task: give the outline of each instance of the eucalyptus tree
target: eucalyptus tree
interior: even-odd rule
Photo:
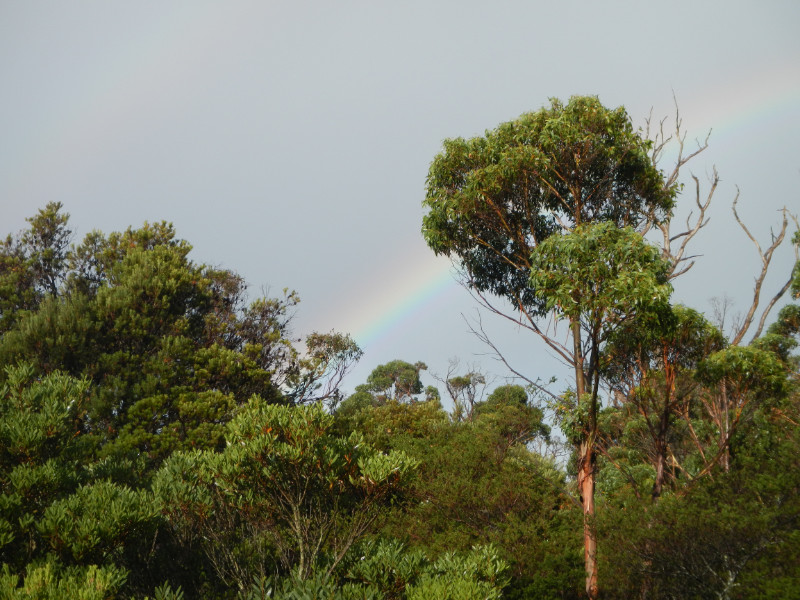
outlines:
[[[788,382],[786,366],[775,353],[751,345],[746,347],[732,346],[714,353],[698,365],[696,378],[705,384],[706,390],[699,398],[706,417],[713,426],[706,436],[709,448],[707,452],[700,450],[704,465],[699,474],[704,474],[718,463],[726,473],[730,468],[731,456],[734,452],[734,436],[739,428],[752,417],[757,410],[768,408],[786,395]],[[692,435],[700,449],[702,436],[692,431]]]
[[[584,540],[588,595],[593,598],[597,595],[596,536],[594,530],[594,506],[596,455],[599,431],[598,424],[601,350],[615,329],[640,314],[662,310],[668,303],[671,287],[667,282],[669,265],[662,259],[658,250],[630,228],[619,228],[611,223],[606,222],[590,225],[581,225],[569,234],[553,236],[541,243],[532,253],[531,286],[556,316],[569,322],[574,344],[575,394],[565,394],[556,409],[564,431],[578,450],[577,482],[584,510]]]
[[[583,287],[593,285],[592,280],[575,281],[573,291],[558,287],[560,297],[541,290],[546,281],[545,256],[534,251],[551,237],[551,258],[567,268],[571,257],[562,251],[560,241],[582,225],[604,222],[615,228],[631,227],[618,243],[634,246],[650,268],[658,270],[653,252],[633,240],[634,231],[669,217],[677,186],[667,185],[648,155],[652,145],[635,131],[625,110],[605,108],[596,97],[572,97],[567,104],[552,99],[550,106],[502,124],[482,137],[445,139],[443,151],[434,158],[428,174],[422,232],[434,252],[452,257],[461,269],[467,286],[494,312],[509,317],[539,336],[553,352],[574,368],[576,401],[573,407],[576,417],[583,406],[589,406],[589,413],[579,418],[581,435],[575,440],[580,454],[578,470],[586,519],[586,568],[588,596],[597,597],[597,572],[591,528],[597,397],[597,351],[616,312],[638,307],[645,296],[636,297],[634,288],[624,295],[623,307],[601,306],[606,293],[597,294],[593,305],[569,304],[569,298],[580,299]],[[570,344],[550,333],[545,318],[558,313],[569,320]],[[576,240],[586,244],[596,232],[585,228]],[[510,312],[496,305],[497,299],[510,303]],[[605,249],[595,246],[599,259]],[[661,286],[654,278],[648,286]],[[608,227],[602,235],[613,235]]]

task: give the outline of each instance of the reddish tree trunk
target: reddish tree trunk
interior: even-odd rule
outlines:
[[[596,550],[596,538],[594,524],[595,506],[594,502],[595,480],[595,466],[596,460],[595,445],[597,425],[596,405],[593,398],[589,411],[588,422],[584,424],[583,435],[579,450],[579,459],[577,480],[584,516],[584,549],[587,597],[591,600],[598,598],[598,574]],[[584,367],[584,358],[582,354],[580,324],[574,320],[571,325],[574,347],[576,387],[578,402],[586,401],[587,388]]]
[[[583,510],[584,524],[584,550],[586,581],[586,591],[588,598],[593,600],[598,598],[598,573],[596,551],[596,537],[594,524],[595,506],[594,500],[595,482],[595,465],[596,459],[593,435],[581,444],[578,482]]]

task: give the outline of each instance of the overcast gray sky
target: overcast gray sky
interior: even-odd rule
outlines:
[[[709,312],[709,298],[726,294],[744,309],[759,259],[729,214],[736,184],[741,189],[740,212],[763,242],[768,242],[770,226],[779,223],[779,207],[800,210],[800,3],[795,1],[587,2],[458,2],[146,1],[14,2],[0,1],[0,200],[3,233],[20,231],[26,218],[50,201],[62,201],[79,238],[94,228],[107,232],[166,219],[194,246],[193,259],[237,270],[251,283],[251,290],[295,288],[303,299],[296,321],[297,334],[335,329],[349,332],[365,347],[366,356],[347,383],[350,390],[378,365],[394,358],[427,362],[432,372],[445,373],[449,357],[477,363],[500,378],[508,374],[468,332],[461,313],[474,314],[474,302],[449,276],[447,260],[434,258],[420,236],[425,175],[444,138],[476,135],[558,98],[594,93],[608,106],[625,105],[637,127],[653,109],[654,117],[672,116],[674,92],[691,140],[713,129],[709,150],[690,166],[702,180],[715,164],[723,178],[710,214],[712,221],[695,248],[703,256],[691,274],[676,282],[676,298]],[[555,367],[535,340],[489,318],[486,327],[521,371],[547,378]],[[774,293],[793,265],[788,245],[777,258],[765,291]]]

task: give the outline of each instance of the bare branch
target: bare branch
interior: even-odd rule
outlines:
[[[651,160],[653,165],[658,167],[664,150],[674,138],[678,146],[678,154],[673,169],[665,179],[664,189],[670,189],[677,183],[682,168],[689,162],[708,148],[708,141],[712,132],[711,128],[702,142],[696,141],[697,148],[691,153],[684,155],[686,133],[682,125],[677,99],[673,93],[673,99],[675,106],[675,132],[667,137],[664,130],[664,125],[667,119],[662,119],[659,123],[659,130],[651,137],[651,116],[646,119],[646,134],[653,142],[651,153]]]
[[[790,277],[778,292],[770,301],[763,312],[759,322],[758,327],[752,337],[751,343],[761,335],[768,316],[772,309],[775,305],[791,286],[792,278]]]
[[[700,184],[699,180],[695,175],[691,175],[695,183],[695,203],[698,211],[693,223],[694,212],[690,212],[686,219],[685,230],[674,235],[671,234],[671,220],[667,220],[658,226],[662,233],[663,239],[662,251],[665,257],[669,259],[672,264],[669,275],[670,279],[676,278],[691,269],[695,263],[694,259],[698,255],[684,256],[687,246],[701,229],[707,225],[710,219],[706,215],[719,182],[719,176],[717,171],[714,167],[710,179],[711,186],[704,201],[701,201]],[[681,240],[677,249],[673,250],[672,243]],[[684,265],[679,269],[680,263],[689,263]]]
[[[571,353],[566,346],[558,342],[550,335],[541,329],[532,315],[519,303],[518,306],[519,316],[514,316],[494,305],[484,293],[477,289],[467,273],[461,272],[462,278],[458,281],[478,303],[492,313],[512,322],[516,325],[532,332],[542,338],[549,348],[568,366],[574,365]]]
[[[751,339],[751,343],[760,336],[762,332],[769,314],[775,305],[791,286],[793,279],[791,272],[788,280],[770,301],[767,305],[763,312],[756,331]],[[795,263],[800,259],[800,251],[796,243],[794,247]],[[800,225],[796,216],[789,214],[795,224],[800,230]],[[784,211],[784,218],[786,217],[786,213]]]
[[[483,328],[479,312],[475,320],[475,326],[463,314],[462,316],[471,332],[482,342],[491,348],[495,358],[503,363],[514,375],[523,380],[536,389],[542,392],[557,401],[560,398],[554,394],[549,390],[520,372],[513,367],[511,365],[502,353],[492,341]]]
[[[644,229],[643,234],[655,226],[661,231],[663,240],[662,253],[672,264],[668,278],[673,279],[685,273],[693,267],[696,256],[684,256],[688,245],[698,232],[708,224],[709,219],[706,215],[719,181],[718,171],[714,167],[710,179],[711,187],[702,202],[699,178],[691,174],[695,184],[695,203],[698,211],[696,217],[692,211],[686,219],[685,230],[675,234],[671,234],[672,217],[657,223],[652,217]],[[683,128],[677,101],[673,93],[675,108],[675,131],[667,136],[664,126],[667,119],[662,119],[659,123],[658,130],[653,132],[651,128],[652,122],[652,113],[646,120],[646,135],[652,141],[651,161],[654,166],[659,167],[664,151],[673,139],[677,146],[677,155],[672,170],[664,177],[663,190],[672,190],[677,186],[683,167],[708,148],[711,131],[710,129],[703,141],[696,140],[696,148],[685,155],[686,132]],[[673,242],[681,240],[677,248],[673,248]]]
[[[778,235],[772,234],[772,242],[766,251],[762,251],[761,246],[740,218],[736,209],[739,194],[737,189],[737,194],[733,204],[732,209],[735,219],[747,236],[755,246],[762,263],[761,271],[755,280],[753,300],[742,324],[738,329],[731,342],[732,347],[739,344],[752,324],[754,316],[759,304],[762,285],[767,274],[774,251],[779,247],[785,237],[788,225],[788,212],[786,208],[782,209],[782,224]],[[783,290],[769,303],[767,309],[761,319],[759,328],[757,333],[759,333],[769,311],[788,288],[787,284]]]
[[[487,392],[487,387],[491,382],[476,364],[467,365],[466,371],[459,375],[462,371],[459,358],[451,358],[448,362],[448,367],[446,375],[432,374],[435,379],[444,385],[446,390],[452,401],[453,407],[452,418],[457,421],[472,421],[473,419],[475,405],[483,402]]]

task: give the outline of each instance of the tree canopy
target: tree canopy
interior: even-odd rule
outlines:
[[[618,226],[642,227],[646,222],[657,222],[672,212],[675,188],[664,188],[662,177],[649,158],[650,142],[636,133],[624,108],[608,109],[595,97],[572,97],[567,104],[552,99],[550,106],[498,126],[481,137],[447,139],[429,167],[424,205],[429,210],[423,219],[423,235],[434,252],[453,257],[465,270],[471,286],[480,291],[495,294],[536,315],[547,310],[529,285],[532,249],[553,234],[570,230],[579,224],[609,221]]]

